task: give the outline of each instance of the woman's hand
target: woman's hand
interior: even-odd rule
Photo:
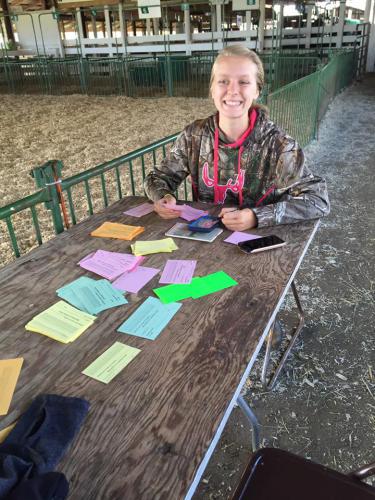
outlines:
[[[257,226],[257,219],[255,214],[252,210],[248,208],[244,209],[223,208],[219,214],[222,219],[222,221],[226,228],[233,231],[241,231],[253,228]]]
[[[180,212],[172,209],[176,204],[176,200],[173,195],[167,194],[161,199],[155,202],[154,203],[154,210],[161,218],[166,219],[173,219],[179,217]]]

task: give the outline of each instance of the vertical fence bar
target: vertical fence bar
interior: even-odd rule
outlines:
[[[5,220],[11,241],[12,246],[14,253],[17,258],[20,256],[20,253],[12,222],[10,217],[6,217]]]
[[[135,186],[134,182],[133,167],[131,159],[128,163],[129,163],[130,176],[131,184],[131,189],[132,195],[135,195]]]
[[[85,186],[86,198],[87,198],[89,213],[91,215],[93,215],[93,208],[91,196],[90,188],[88,180],[86,179],[84,182]]]
[[[104,206],[107,207],[108,205],[108,199],[106,187],[106,183],[104,173],[100,173],[102,192],[103,196]]]
[[[72,223],[74,225],[76,224],[76,220],[74,203],[73,201],[71,189],[69,186],[66,191],[67,191],[68,199],[69,206]]]
[[[43,244],[42,243],[42,237],[40,229],[39,223],[35,206],[32,206],[30,207],[32,216],[33,223],[35,230],[36,234],[36,238],[39,245]]]
[[[122,199],[121,179],[120,177],[119,168],[120,167],[115,167],[116,179],[117,184],[117,188],[118,198],[121,199]]]

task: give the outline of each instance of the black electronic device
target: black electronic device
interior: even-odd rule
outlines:
[[[286,242],[277,236],[275,235],[271,235],[263,237],[237,243],[239,248],[246,253],[254,253],[268,250],[286,245]]]

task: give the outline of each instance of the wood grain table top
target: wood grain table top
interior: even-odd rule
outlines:
[[[138,219],[122,215],[123,211],[146,200],[127,197],[0,270],[0,333],[1,359],[23,357],[24,362],[8,415],[0,418],[0,430],[14,421],[40,393],[51,393],[85,398],[91,403],[91,408],[78,436],[58,467],[70,481],[70,499],[127,499],[177,499],[184,498],[240,382],[248,363],[264,338],[264,331],[292,276],[297,269],[317,225],[317,221],[260,229],[259,234],[275,234],[288,241],[285,247],[248,256],[233,245],[222,242],[231,233],[225,230],[212,244],[175,238],[179,249],[173,253],[148,255],[143,265],[162,268],[167,259],[197,259],[196,277],[224,269],[239,285],[198,299],[187,299],[168,325],[154,341],[119,333],[117,329],[148,296],[154,296],[152,289],[158,286],[159,274],[137,294],[127,294],[128,304],[102,312],[92,326],[71,344],[62,344],[44,336],[24,330],[24,326],[34,316],[57,301],[56,289],[81,276],[99,277],[80,268],[76,263],[90,252],[100,249],[130,253],[131,242],[90,237],[90,232],[106,220],[145,226],[145,232],[139,236],[139,240],[159,239],[177,221],[165,221],[153,213]],[[116,341],[139,348],[142,352],[107,385],[85,376],[80,372]]]

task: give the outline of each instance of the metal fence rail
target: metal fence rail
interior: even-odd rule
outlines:
[[[165,96],[188,97],[206,97],[212,64],[216,54],[212,53],[190,56],[165,54],[152,57],[137,57],[88,58],[76,57],[60,59],[44,57],[16,60],[9,58],[0,59],[0,93],[45,94],[63,95],[78,93],[96,95],[122,95],[132,97],[161,97]],[[320,58],[313,56],[294,56],[276,53],[272,55],[262,55],[267,81],[270,88],[275,89],[308,74],[315,72],[321,62]]]
[[[154,143],[108,162],[104,163],[65,179],[61,179],[61,162],[50,162],[33,170],[40,191],[32,195],[0,208],[0,249],[6,245],[13,249],[14,255],[18,257],[34,246],[42,244],[44,237],[42,227],[47,227],[46,233],[49,237],[64,231],[64,225],[74,224],[127,195],[143,195],[143,181],[148,172],[164,157],[177,136],[177,133]],[[318,125],[333,97],[353,80],[356,66],[356,52],[347,52],[333,56],[327,65],[311,74],[286,85],[264,97],[263,101],[270,109],[271,118],[298,140],[301,146],[307,145],[317,134]],[[17,217],[30,217],[29,230],[18,235],[16,229]],[[180,199],[191,199],[191,186],[185,182],[177,194]]]

